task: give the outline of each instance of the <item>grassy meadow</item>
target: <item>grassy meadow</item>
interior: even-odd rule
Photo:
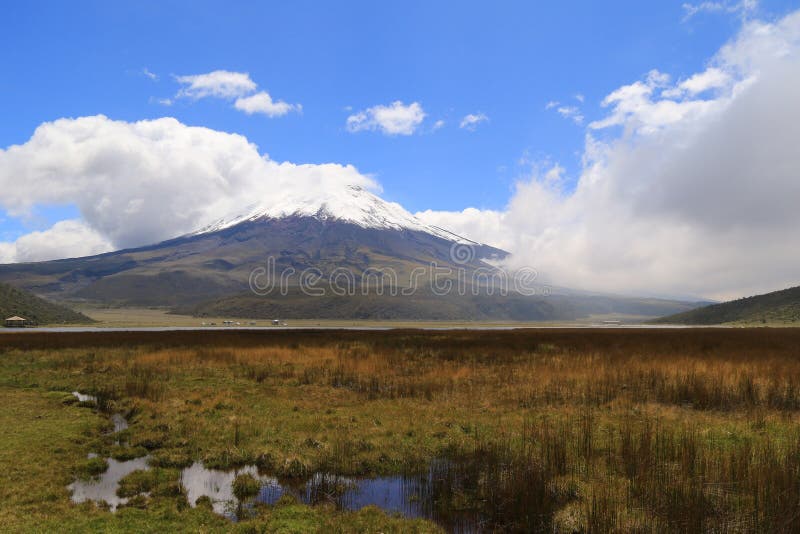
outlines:
[[[538,532],[794,532],[800,530],[800,329],[766,329],[433,331],[245,331],[58,333],[0,334],[0,526],[7,531],[58,531],[427,532],[463,530]],[[404,518],[373,507],[348,512],[331,504],[307,505],[285,497],[274,505],[255,505],[248,516],[233,524],[204,505],[190,506],[180,482],[180,469],[199,461],[218,470],[250,465],[283,481],[302,481],[319,472],[356,477],[427,474],[425,491],[407,498],[426,502],[428,520]],[[92,503],[72,504],[67,485],[77,478],[94,476],[106,469],[102,458],[128,459],[149,454],[151,472],[136,472],[123,479],[120,491],[135,497],[114,513]],[[117,435],[109,435],[111,413],[125,414],[131,426]],[[76,402],[72,390],[95,395],[97,402]],[[236,487],[252,494],[251,480],[241,478]]]

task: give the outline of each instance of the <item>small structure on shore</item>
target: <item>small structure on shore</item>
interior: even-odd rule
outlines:
[[[17,316],[13,316],[5,319],[5,327],[25,327],[28,322],[25,318]]]

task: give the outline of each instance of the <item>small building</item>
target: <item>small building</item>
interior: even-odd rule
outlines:
[[[25,318],[17,316],[13,316],[5,319],[5,327],[22,327],[26,326],[28,321]]]

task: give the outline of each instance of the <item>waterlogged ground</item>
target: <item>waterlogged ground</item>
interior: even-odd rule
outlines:
[[[76,471],[87,459],[87,450],[92,449],[97,435],[108,430],[105,417],[89,409],[62,405],[64,393],[39,391],[35,388],[11,388],[0,385],[0,429],[0,514],[0,531],[9,532],[228,532],[238,527],[206,506],[189,507],[185,497],[158,497],[148,500],[146,507],[122,505],[115,513],[90,501],[77,505],[72,501]],[[390,518],[376,509],[363,509],[359,513],[341,514],[332,509],[317,509],[291,503],[284,503],[261,517],[258,528],[270,532],[402,532],[406,531],[431,532],[437,530],[430,525]],[[146,463],[144,459],[136,459],[126,465],[140,467]],[[106,497],[109,492],[99,492],[92,497]],[[107,473],[115,473],[113,464]]]
[[[800,330],[724,330],[460,332],[162,332],[0,335],[0,523],[3,531],[30,532],[142,531],[369,532],[511,531],[526,532],[787,532],[799,530],[800,474]]]
[[[232,521],[246,520],[257,513],[254,506],[261,504],[274,506],[286,498],[309,505],[333,505],[339,510],[357,511],[369,506],[377,507],[386,512],[409,518],[423,518],[432,520],[448,530],[473,530],[473,519],[470,513],[452,511],[448,516],[440,516],[437,512],[431,491],[433,481],[431,472],[415,476],[351,477],[317,472],[306,480],[283,480],[261,473],[256,465],[247,465],[228,470],[206,468],[201,462],[196,462],[180,472],[180,484],[190,505],[195,508],[206,497],[214,512]],[[103,474],[88,478],[80,478],[68,486],[76,503],[90,501],[106,504],[112,512],[129,502],[130,498],[119,496],[122,480],[133,473],[150,470],[149,456],[125,461],[107,458],[108,468]],[[234,479],[240,475],[251,475],[258,483],[258,491],[251,497],[240,499],[233,492]],[[136,494],[146,496],[145,491]]]
[[[431,489],[434,485],[435,469],[429,469],[424,473],[412,476],[352,477],[320,472],[312,474],[305,480],[280,479],[260,472],[257,465],[246,465],[227,470],[206,468],[202,462],[195,462],[180,471],[180,488],[191,506],[195,507],[206,499],[215,513],[234,521],[245,520],[256,515],[255,506],[260,504],[273,506],[285,499],[311,505],[333,505],[339,510],[357,511],[370,506],[408,518],[432,519],[448,530],[474,530],[471,514],[452,511],[446,516],[439,516]],[[96,473],[82,473],[68,488],[74,503],[92,502],[106,506],[112,511],[129,504],[132,498],[150,497],[149,487],[130,487],[130,480],[150,475],[150,455],[125,460],[104,458],[106,465],[98,468]],[[257,491],[246,497],[237,497],[234,489],[236,477],[249,476],[259,485]],[[128,420],[121,413],[112,413],[111,418],[114,427],[110,434],[117,434],[129,428]],[[71,393],[81,403],[98,403],[98,397],[78,392]],[[124,447],[122,452],[132,452],[129,444],[116,440],[115,445]],[[86,457],[91,463],[103,460],[95,452]]]

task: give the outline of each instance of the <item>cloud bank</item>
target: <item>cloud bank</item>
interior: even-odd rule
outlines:
[[[189,127],[172,118],[133,122],[116,121],[103,116],[72,118],[41,124],[26,143],[0,150],[0,206],[13,216],[25,216],[37,205],[74,204],[80,212],[81,221],[62,221],[45,231],[26,235],[13,242],[0,243],[0,262],[33,261],[98,253],[114,249],[145,245],[193,231],[216,219],[233,213],[254,202],[279,202],[279,196],[311,190],[336,191],[350,184],[376,190],[377,184],[351,166],[335,164],[304,165],[273,161],[244,137],[200,127]]]
[[[669,76],[654,70],[642,79],[613,91],[603,102],[608,115],[588,125],[581,172],[574,188],[567,188],[560,167],[520,180],[506,209],[497,211],[470,209],[459,212],[419,212],[421,219],[512,251],[514,263],[534,266],[551,281],[566,286],[640,294],[693,294],[726,299],[800,284],[800,248],[797,235],[800,222],[800,152],[797,148],[800,128],[800,11],[773,23],[746,22],[737,36],[712,57],[706,70],[672,85]]]

